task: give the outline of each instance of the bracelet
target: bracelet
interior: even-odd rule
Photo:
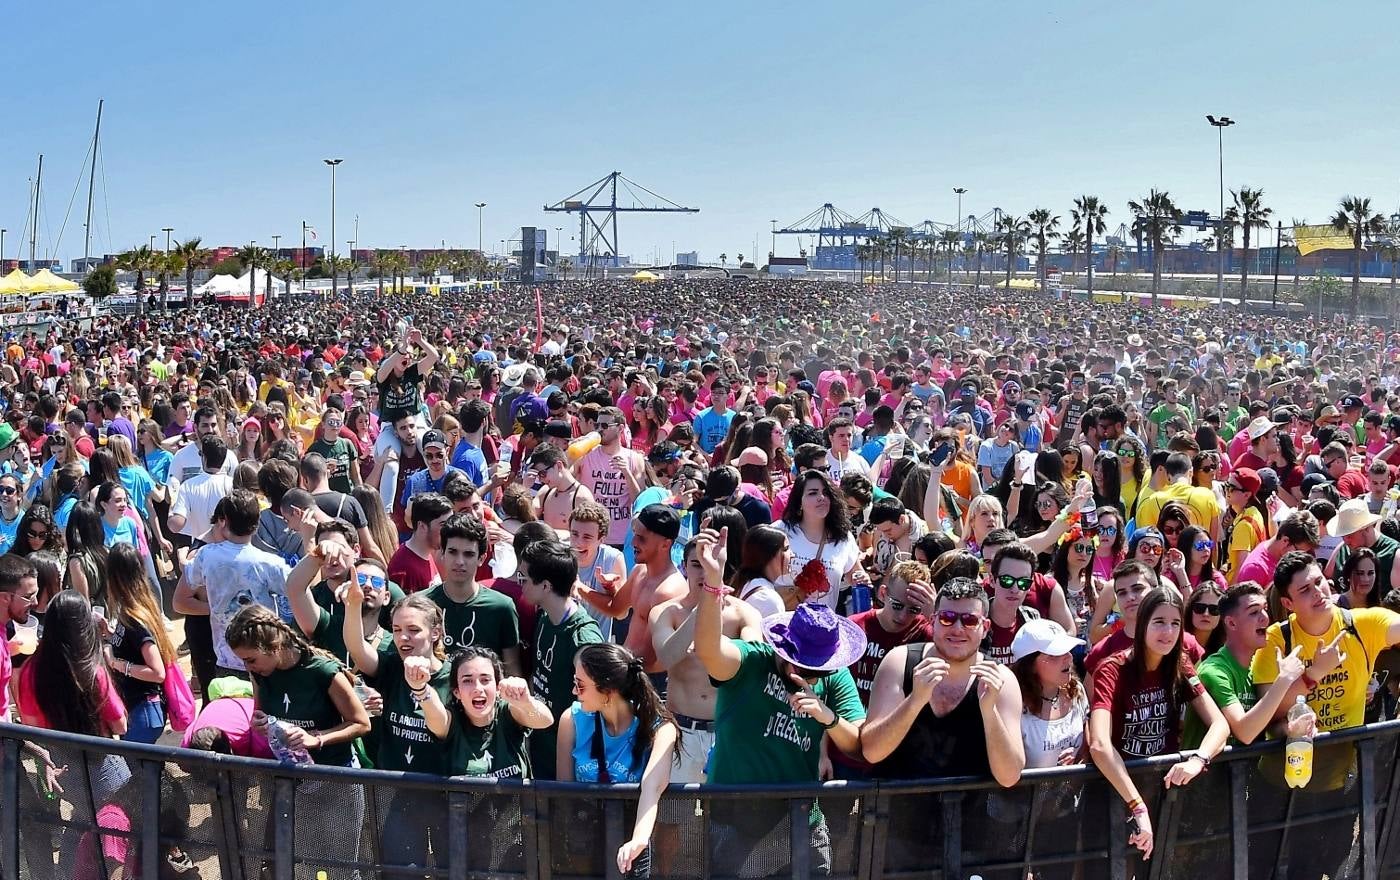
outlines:
[[[1201,761],[1203,770],[1208,768],[1211,764],[1212,760],[1210,756],[1206,755],[1203,751],[1198,750],[1187,756],[1186,760],[1193,758],[1199,759]]]
[[[1149,811],[1145,804],[1139,801],[1138,806],[1131,811],[1131,816],[1135,818],[1141,815],[1147,815]]]
[[[1300,678],[1309,692],[1317,688],[1318,682],[1310,677],[1307,671],[1304,671]]]
[[[1131,814],[1135,815],[1140,808],[1145,808],[1144,801],[1140,798],[1134,798],[1126,803],[1127,811]]]
[[[840,720],[840,716],[833,709],[833,718],[831,723],[822,725],[823,730],[830,730],[836,726]]]
[[[732,593],[733,589],[725,586],[715,586],[705,585],[701,587],[703,591],[712,595],[722,598]]]
[[[431,689],[426,686],[420,689],[411,689],[410,692],[415,702],[423,702],[428,696]]]

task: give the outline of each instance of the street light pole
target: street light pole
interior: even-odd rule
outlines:
[[[960,238],[962,227],[962,216],[961,211],[962,195],[966,193],[968,189],[961,187],[954,187],[953,191],[957,196],[957,209],[956,222],[957,232]]]
[[[171,235],[173,231],[173,227],[165,227],[161,229],[166,235],[166,239],[165,252],[168,253],[171,245]]]
[[[335,295],[337,288],[337,272],[335,248],[336,222],[336,167],[343,162],[342,158],[328,159],[322,160],[331,168],[331,236],[330,240],[331,252],[332,282],[331,295]]]
[[[770,261],[776,254],[776,219],[770,220],[772,231],[772,240],[770,248]]]
[[[149,237],[148,250],[154,251],[154,243],[156,238],[156,234],[151,234]]]
[[[0,270],[2,272],[5,264],[4,255],[4,237],[8,230],[0,227]],[[86,272],[87,267],[83,266]]]
[[[1225,255],[1223,244],[1225,219],[1223,172],[1223,130],[1236,122],[1225,116],[1218,118],[1208,114],[1206,118],[1210,124],[1217,129],[1218,139],[1219,186],[1220,212],[1216,227],[1216,239],[1218,255],[1217,284],[1218,305],[1223,308]]]
[[[478,211],[478,251],[480,257],[484,258],[483,237],[482,239],[483,210],[488,204],[484,202],[474,203]]]

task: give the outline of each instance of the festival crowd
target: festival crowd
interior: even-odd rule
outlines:
[[[1159,785],[1189,786],[1227,746],[1287,736],[1287,712],[1302,697],[1323,733],[1395,716],[1400,683],[1390,648],[1400,642],[1397,491],[1400,433],[1400,335],[1345,321],[1050,300],[1036,294],[822,283],[681,281],[644,286],[597,282],[444,297],[343,297],[246,309],[215,306],[7,334],[0,374],[0,592],[10,651],[0,653],[0,711],[32,727],[250,756],[439,775],[640,784],[630,835],[614,856],[624,876],[646,876],[680,857],[674,804],[660,799],[669,783],[778,784],[982,776],[1010,789],[1026,769],[1093,763],[1124,802],[1131,845],[1150,858],[1159,790],[1127,772],[1126,760],[1180,753]],[[745,877],[787,856],[788,805],[719,800],[708,804],[713,871]],[[383,863],[423,868],[444,858],[447,817],[429,791],[396,792],[379,837]],[[29,860],[32,876],[94,876],[136,864],[135,847],[119,839]],[[87,768],[99,825],[129,830],[136,786],[125,760],[112,756]],[[1304,834],[1291,863],[1301,876],[1335,875],[1351,839]],[[1322,751],[1305,797],[1323,798],[1354,783],[1351,756]],[[361,793],[320,794],[320,821],[359,827],[367,809]],[[59,793],[70,770],[33,744],[34,786]],[[828,817],[813,807],[809,839],[814,872],[831,865]],[[498,816],[485,805],[471,813],[473,845],[490,846]],[[326,835],[326,857],[355,860],[359,839]],[[909,817],[908,845],[933,847]],[[1080,821],[1072,802],[1054,821]]]

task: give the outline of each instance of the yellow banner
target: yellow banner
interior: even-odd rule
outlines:
[[[1353,237],[1329,225],[1294,226],[1293,229],[1295,242],[1300,256],[1304,256],[1315,251],[1329,249],[1349,249],[1353,247]]]

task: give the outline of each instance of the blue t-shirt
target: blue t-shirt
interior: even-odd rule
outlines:
[[[163,449],[159,449],[142,455],[142,462],[146,470],[157,485],[165,485],[168,481],[170,468],[174,455],[168,451]]]
[[[66,530],[66,526],[70,515],[78,500],[76,496],[69,495],[61,499],[54,513],[54,521],[59,528]]]
[[[7,553],[14,545],[17,537],[19,525],[23,517],[23,513],[17,513],[12,521],[6,521],[0,515],[0,553]]]
[[[119,469],[119,480],[127,492],[129,499],[143,519],[149,518],[147,495],[155,488],[154,481],[144,468],[138,465],[124,467]]]
[[[888,438],[886,434],[881,436],[872,438],[862,445],[859,450],[859,454],[868,464],[873,465],[881,453],[885,450]]]
[[[607,764],[610,783],[640,783],[650,753],[648,749],[634,764],[633,748],[639,727],[639,720],[634,716],[628,728],[616,737],[611,735],[603,723],[603,756]],[[593,741],[595,727],[602,722],[599,714],[584,711],[579,703],[575,702],[570,709],[574,725],[574,741],[571,752],[574,765],[574,778],[576,782],[595,783],[599,782],[599,760],[594,756]]]
[[[404,489],[399,503],[406,507],[410,498],[414,495],[425,492],[440,493],[448,478],[454,473],[465,473],[459,469],[449,465],[440,479],[433,479],[429,471],[425,468],[414,472],[405,480]]]
[[[1006,465],[1016,454],[1019,450],[1018,444],[1014,442],[1009,442],[1003,446],[998,446],[994,439],[990,438],[981,442],[978,452],[977,461],[977,466],[989,468],[994,478],[999,479]]]
[[[707,454],[712,454],[727,435],[735,414],[733,410],[726,410],[723,414],[715,413],[712,407],[704,409],[692,420],[698,446]]]
[[[140,549],[139,538],[134,524],[129,517],[124,515],[115,527],[108,524],[104,517],[103,524],[105,539],[105,546],[111,547],[119,543],[125,543]]]
[[[464,438],[457,445],[450,460],[450,465],[464,472],[478,488],[484,485],[488,468],[488,464],[481,449],[473,445]]]

